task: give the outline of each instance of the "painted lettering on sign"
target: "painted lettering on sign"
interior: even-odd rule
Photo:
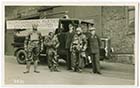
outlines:
[[[7,21],[7,29],[28,29],[32,28],[33,23],[34,24],[37,24],[38,26],[38,28],[57,28],[58,27],[59,19],[40,19],[36,20],[15,20]]]
[[[34,24],[38,25],[38,31],[39,31],[43,34],[47,34],[48,32],[52,32],[56,30],[57,27],[58,29],[59,19],[39,19],[35,20],[14,20],[8,21],[6,22],[7,28],[6,26],[7,30],[14,29],[26,29],[26,32],[28,29],[28,31],[32,29],[32,25]]]

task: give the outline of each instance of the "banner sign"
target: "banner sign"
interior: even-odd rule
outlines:
[[[37,30],[44,34],[44,32],[48,32],[46,33],[50,32],[54,32],[56,29],[57,28],[58,28],[59,23],[59,19],[39,19],[35,20],[10,20],[6,22],[6,26],[7,30],[16,29],[26,29],[27,31],[32,29],[32,25],[34,25],[34,24],[39,26],[37,28],[39,29]]]
[[[38,26],[38,28],[57,28],[58,27],[59,19],[39,19],[37,20],[15,20],[7,21],[7,22],[6,26],[7,24],[7,29],[31,29],[33,24],[37,24]]]

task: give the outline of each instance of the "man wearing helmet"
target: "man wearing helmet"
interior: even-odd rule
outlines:
[[[34,71],[35,73],[39,73],[41,72],[37,71],[37,66],[38,64],[40,51],[43,49],[42,37],[40,32],[37,31],[37,26],[39,25],[33,24],[32,27],[33,28],[32,32],[29,33],[26,38],[24,42],[24,48],[27,53],[26,63],[27,65],[26,64],[27,71],[23,72],[25,73],[29,73],[30,71],[31,62],[33,61],[34,63]]]

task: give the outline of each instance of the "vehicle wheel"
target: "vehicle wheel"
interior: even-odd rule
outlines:
[[[25,50],[19,50],[16,55],[17,62],[20,64],[25,64],[27,56],[27,52],[26,54]]]

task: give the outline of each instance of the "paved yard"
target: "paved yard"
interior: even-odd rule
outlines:
[[[23,74],[23,71],[25,71],[25,65],[21,65],[16,62],[16,58],[12,56],[5,56],[5,84],[22,84],[20,85],[29,84],[40,84],[49,85],[53,84],[62,85],[133,85],[134,83],[134,67],[133,65],[116,63],[102,62],[101,63],[102,69],[101,67],[102,73],[102,75],[94,74],[91,73],[91,68],[85,68],[82,73],[79,73],[66,70],[65,64],[61,64],[59,68],[60,68],[61,72],[50,72],[46,64],[40,64],[38,68],[41,73],[37,73],[39,74],[33,72],[33,65],[29,74]]]

